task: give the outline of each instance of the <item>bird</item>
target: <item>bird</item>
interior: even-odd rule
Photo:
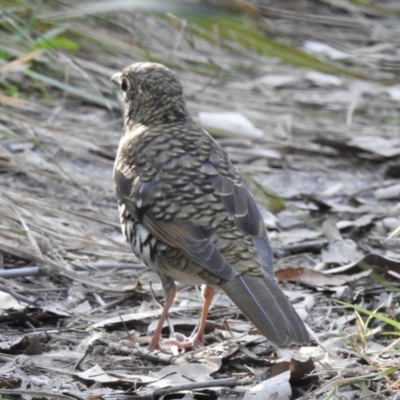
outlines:
[[[309,335],[305,325],[274,279],[273,256],[266,228],[257,204],[222,146],[192,119],[186,107],[182,85],[173,71],[161,64],[150,62],[137,62],[114,74],[110,80],[121,89],[124,107],[124,125],[115,161],[113,178],[122,231],[136,256],[159,275],[166,301],[149,347],[150,351],[160,349],[161,331],[176,293],[176,282],[192,285],[202,285],[203,306],[197,331],[194,336],[176,344],[185,350],[204,340],[204,333],[209,307],[216,290],[222,290],[265,337],[278,346],[309,344]]]

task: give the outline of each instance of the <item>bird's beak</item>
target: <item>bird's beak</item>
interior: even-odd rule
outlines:
[[[120,72],[115,74],[111,77],[110,81],[111,80],[115,85],[120,86],[121,82],[121,78],[122,74]]]

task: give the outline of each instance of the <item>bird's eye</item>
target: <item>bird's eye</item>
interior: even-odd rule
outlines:
[[[130,82],[128,78],[124,77],[123,79],[122,77],[121,85],[121,89],[123,92],[127,92],[130,88]]]

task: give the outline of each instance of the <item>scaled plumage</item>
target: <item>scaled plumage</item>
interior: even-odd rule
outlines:
[[[263,220],[252,196],[246,188],[235,167],[231,164],[225,151],[209,134],[195,124],[187,112],[180,82],[167,67],[155,63],[135,63],[112,77],[112,81],[119,85],[124,94],[125,112],[124,128],[115,163],[114,178],[116,196],[118,201],[123,232],[137,257],[157,272],[161,279],[166,299],[164,308],[150,348],[157,348],[163,323],[175,295],[175,280],[195,285],[204,284],[208,287],[203,293],[205,304],[199,329],[195,339],[202,341],[206,315],[215,288],[221,288],[264,335],[276,344],[282,346],[294,343],[305,344],[310,340],[305,326],[273,278],[273,257]]]

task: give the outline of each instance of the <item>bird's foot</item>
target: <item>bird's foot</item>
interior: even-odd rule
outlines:
[[[164,340],[163,343],[165,343],[176,346],[181,349],[186,350],[187,350],[193,347],[199,348],[199,347],[203,346],[203,335],[197,335],[197,334],[192,338],[188,338],[185,336],[181,334],[177,333],[175,333],[173,337]]]
[[[158,350],[162,352],[163,351],[160,345],[159,338],[160,337],[153,337],[147,348],[149,349],[147,350],[153,351]]]

